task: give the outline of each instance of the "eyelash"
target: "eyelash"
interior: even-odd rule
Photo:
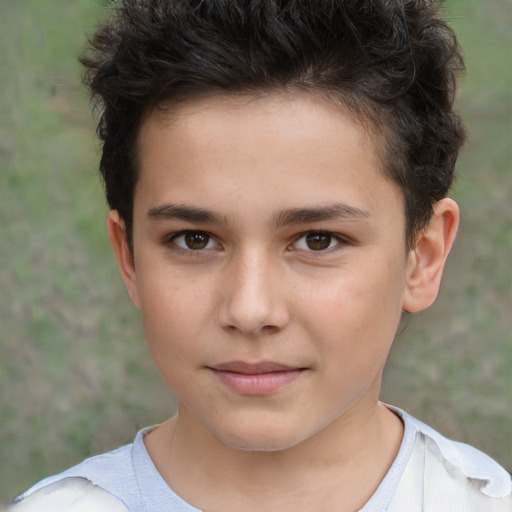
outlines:
[[[329,231],[319,230],[311,230],[301,233],[296,237],[294,242],[287,247],[287,251],[300,251],[313,256],[319,256],[323,254],[334,252],[341,249],[345,246],[351,243],[347,238]],[[177,245],[175,241],[182,236],[191,235],[203,235],[209,238],[207,244],[208,246],[213,239],[218,248],[222,247],[213,235],[205,231],[199,230],[183,230],[169,235],[164,240],[165,245],[172,244],[174,250],[180,251],[191,256],[198,256],[206,250],[213,247],[206,247],[198,249],[187,248]],[[293,247],[302,239],[309,236],[325,236],[329,237],[329,246],[324,249],[298,249]],[[330,246],[333,241],[337,242],[334,246]]]
[[[178,245],[175,241],[179,238],[183,236],[190,235],[203,235],[209,238],[207,244],[208,246],[212,240],[220,247],[220,245],[213,236],[209,233],[205,231],[199,230],[183,230],[178,232],[170,234],[169,236],[165,237],[164,242],[166,244],[172,244],[174,250],[181,251],[189,255],[198,255],[206,249],[212,249],[206,247],[202,249],[193,249],[189,247],[185,248]]]
[[[347,238],[338,234],[329,231],[321,230],[310,230],[300,234],[291,245],[288,250],[295,250],[300,251],[314,257],[323,255],[340,250],[351,243]],[[313,249],[294,249],[290,247],[297,244],[300,240],[309,236],[309,235],[316,236],[325,236],[329,237],[329,248],[315,250]],[[334,246],[330,246],[333,241],[337,242]]]

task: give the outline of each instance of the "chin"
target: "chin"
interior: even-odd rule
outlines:
[[[282,424],[278,427],[275,425],[246,425],[242,426],[233,424],[229,430],[216,431],[212,431],[215,436],[222,442],[231,448],[244,451],[271,452],[285,451],[299,444],[309,436],[297,432],[296,428],[291,430],[284,428]]]

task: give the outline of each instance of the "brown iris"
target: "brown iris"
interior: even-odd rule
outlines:
[[[306,243],[309,249],[316,251],[324,250],[328,248],[331,243],[332,237],[329,233],[321,232],[312,232],[306,235]]]
[[[185,234],[184,239],[186,244],[189,249],[196,250],[204,249],[208,244],[210,240],[210,236],[203,232],[192,231]]]

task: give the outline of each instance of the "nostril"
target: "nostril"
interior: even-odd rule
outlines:
[[[263,332],[264,330],[267,334],[271,334],[280,330],[280,327],[273,325],[265,325],[262,329]]]

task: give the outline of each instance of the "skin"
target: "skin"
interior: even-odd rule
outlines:
[[[134,195],[133,255],[128,248],[123,222],[115,211],[108,216],[109,234],[128,293],[141,312],[149,348],[162,379],[179,399],[178,414],[145,436],[146,447],[160,473],[178,495],[198,508],[210,511],[358,510],[375,491],[397,454],[403,432],[401,421],[379,401],[382,371],[403,310],[414,312],[429,306],[437,296],[442,270],[458,226],[458,207],[448,198],[434,205],[435,214],[413,250],[406,250],[403,202],[400,189],[381,172],[376,139],[350,115],[314,95],[277,93],[261,97],[218,97],[182,104],[169,116],[154,111],[143,124],[139,138],[140,176]],[[235,373],[222,371],[223,365],[234,362],[287,365],[283,380],[275,389],[261,388],[261,377],[250,378],[245,389],[228,384]]]

